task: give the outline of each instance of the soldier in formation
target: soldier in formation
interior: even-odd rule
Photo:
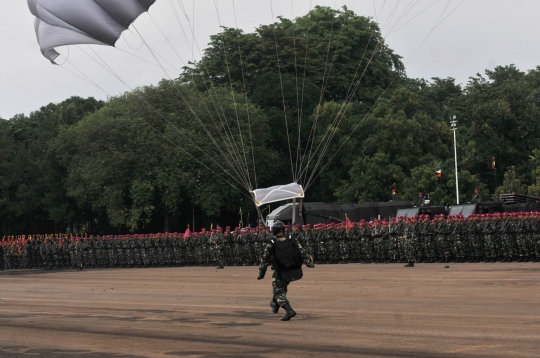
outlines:
[[[407,263],[407,267],[413,267],[415,263],[452,262],[513,262],[540,261],[540,212],[517,212],[496,214],[474,214],[465,219],[462,215],[447,216],[443,215],[393,218],[388,222],[384,220],[362,221],[358,223],[321,224],[298,226],[285,228],[286,234],[290,235],[304,247],[307,254],[318,264],[345,263]],[[0,243],[0,270],[23,269],[67,269],[156,267],[209,266],[220,268],[227,266],[251,266],[260,264],[260,253],[272,237],[266,227],[225,229],[219,227],[214,230],[192,233],[187,236],[176,233],[93,236],[47,235],[4,237]]]

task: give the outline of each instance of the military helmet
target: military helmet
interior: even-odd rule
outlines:
[[[273,235],[278,235],[280,232],[283,233],[285,232],[285,226],[283,222],[279,220],[278,220],[274,222],[271,229]]]

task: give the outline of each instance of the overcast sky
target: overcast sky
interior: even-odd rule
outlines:
[[[0,69],[0,117],[7,119],[18,113],[28,114],[51,102],[57,103],[73,95],[106,99],[108,95],[116,95],[141,85],[154,84],[166,76],[134,32],[138,30],[166,67],[170,69],[169,75],[174,77],[184,62],[199,58],[200,52],[209,41],[209,35],[218,32],[219,26],[240,27],[249,32],[259,25],[273,22],[277,16],[294,17],[305,14],[313,5],[341,6],[346,5],[358,14],[378,19],[389,46],[404,58],[408,75],[417,78],[452,77],[465,84],[469,76],[500,65],[514,64],[524,71],[540,66],[540,0],[330,0],[217,0],[220,9],[217,13],[213,0],[158,0],[147,14],[142,15],[117,43],[117,49],[100,46],[70,46],[59,50],[64,57],[57,59],[63,66],[54,66],[41,55],[34,33],[33,18],[24,0],[0,0],[0,46],[3,50]],[[97,53],[125,84],[97,64]],[[184,28],[185,36],[171,6],[180,12],[180,22]],[[70,72],[88,79],[96,84],[88,83]],[[439,18],[445,20],[433,30]],[[194,28],[195,41],[190,27]],[[173,51],[168,41],[175,47]]]

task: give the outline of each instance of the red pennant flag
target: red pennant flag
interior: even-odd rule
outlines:
[[[346,218],[346,231],[348,234],[348,230],[349,232],[351,225],[352,227],[352,224],[347,214],[345,214]]]

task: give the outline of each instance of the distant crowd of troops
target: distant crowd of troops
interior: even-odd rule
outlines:
[[[287,227],[287,234],[295,236],[315,262],[319,264],[347,263],[442,262],[523,262],[540,260],[540,212],[520,212],[497,214],[474,214],[465,219],[462,215],[446,216],[437,214],[433,219],[426,215],[408,218],[392,218],[389,222],[382,220],[310,225]],[[40,235],[27,237],[3,237],[0,247],[0,269],[62,269],[157,267],[202,266],[258,266],[262,251],[267,241],[271,239],[271,234],[265,227],[225,229],[219,228],[187,235],[174,233],[97,236]]]

